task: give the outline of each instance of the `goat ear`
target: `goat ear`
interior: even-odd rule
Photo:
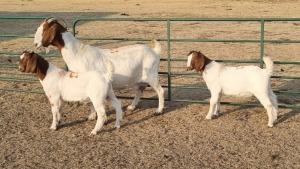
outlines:
[[[44,47],[48,47],[51,43],[55,37],[57,32],[58,27],[57,24],[52,24],[52,26],[51,26],[46,30],[43,32],[42,39],[42,44]]]
[[[38,56],[35,54],[33,54],[28,61],[28,63],[27,63],[25,72],[28,73],[34,73],[36,72],[37,64]]]
[[[200,53],[202,52],[197,52],[197,55],[194,57],[193,57],[195,64],[195,69],[197,72],[201,71],[202,73],[205,63],[205,61],[204,56]]]

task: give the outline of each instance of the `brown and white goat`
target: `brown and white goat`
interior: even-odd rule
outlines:
[[[159,105],[155,113],[161,113],[164,106],[164,93],[159,81],[158,69],[160,61],[160,56],[161,46],[155,39],[153,42],[153,48],[145,45],[133,45],[121,47],[113,50],[107,49],[101,49],[82,43],[78,40],[59,23],[54,17],[43,22],[38,28],[36,32],[34,42],[37,47],[44,46],[42,47],[47,47],[51,45],[56,46],[60,51],[69,69],[76,72],[83,72],[91,70],[96,70],[102,72],[106,72],[107,70],[104,60],[110,60],[113,64],[115,68],[115,72],[113,78],[112,85],[114,89],[120,89],[128,87],[135,89],[136,93],[135,97],[131,104],[127,109],[131,110],[135,108],[139,101],[143,91],[148,84],[158,93]]]
[[[91,71],[79,73],[72,72],[68,72],[53,65],[37,54],[32,52],[23,52],[20,58],[19,65],[19,71],[29,73],[35,73],[37,76],[50,102],[51,108],[53,115],[53,121],[50,129],[56,130],[60,120],[61,116],[59,111],[61,106],[61,100],[69,101],[73,101],[92,102],[93,105],[91,107],[93,112],[96,112],[98,117],[95,128],[92,130],[91,134],[96,134],[100,130],[107,118],[106,116],[105,109],[104,101],[108,96],[113,94],[113,91],[111,87],[111,81],[113,73],[113,65],[108,65],[109,68],[106,74],[96,71]],[[115,126],[119,128],[122,117],[122,109],[117,109],[116,122]]]
[[[273,127],[273,123],[277,118],[278,107],[277,98],[273,92],[270,85],[270,77],[273,71],[273,64],[272,60],[268,57],[264,57],[263,60],[266,65],[266,69],[262,69],[256,66],[228,67],[220,64],[208,58],[200,52],[195,51],[191,51],[188,55],[187,70],[194,70],[194,69],[198,72],[203,72],[203,78],[211,94],[210,103],[210,108],[208,113],[205,119],[211,119],[213,115],[218,115],[220,106],[220,99],[223,94],[228,95],[249,96],[254,95],[261,103],[267,111],[268,117],[269,118],[268,125],[269,127]]]

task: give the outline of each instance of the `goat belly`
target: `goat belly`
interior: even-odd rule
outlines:
[[[222,90],[222,94],[227,95],[239,96],[244,97],[250,97],[254,94],[249,93],[251,92],[243,91],[236,91],[226,90]]]
[[[141,75],[137,73],[132,73],[132,77],[131,75],[126,75],[118,73],[115,73],[113,79],[114,79],[112,83],[113,88],[116,89],[121,89],[134,86],[135,84],[139,83],[140,78],[141,80]]]
[[[63,99],[61,100],[68,101],[72,101],[70,102],[75,101],[86,102],[90,102],[90,100],[88,96],[86,94],[79,91],[69,91],[67,92],[62,92],[61,98]]]
[[[223,83],[221,83],[221,87],[222,93],[224,93],[226,95],[234,95],[250,97],[252,95],[249,91],[249,84],[246,79],[230,79],[233,81],[223,81]]]

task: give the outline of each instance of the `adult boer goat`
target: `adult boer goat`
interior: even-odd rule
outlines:
[[[96,134],[100,130],[107,118],[105,111],[105,107],[104,102],[107,96],[114,94],[111,86],[111,82],[114,69],[113,70],[113,65],[108,63],[108,70],[104,75],[100,72],[96,71],[92,71],[84,72],[80,73],[68,72],[55,66],[44,59],[40,56],[32,52],[23,52],[20,58],[19,67],[19,71],[29,73],[35,73],[43,87],[44,91],[50,102],[53,115],[53,121],[50,129],[56,130],[60,120],[61,116],[59,110],[61,106],[61,99],[67,101],[90,101],[93,103],[92,108],[92,112],[96,112],[98,117],[95,128],[92,130],[91,134]],[[122,116],[122,110],[120,109],[116,111],[116,122],[115,126],[119,129]]]
[[[56,46],[60,51],[69,69],[74,72],[83,72],[91,70],[97,70],[101,72],[107,72],[107,67],[104,61],[106,59],[111,61],[115,68],[112,85],[114,89],[119,89],[127,87],[134,88],[136,92],[135,97],[131,104],[131,105],[126,108],[131,110],[135,108],[139,101],[143,91],[148,84],[157,92],[159,100],[159,106],[155,113],[161,113],[164,106],[164,94],[163,89],[159,83],[158,68],[160,61],[160,56],[161,46],[156,40],[152,40],[153,48],[143,45],[133,45],[117,48],[112,50],[108,49],[101,49],[82,43],[78,40],[59,23],[57,19],[53,18],[44,21],[38,28],[36,32],[34,42],[37,47],[41,46],[46,47],[50,45]]]
[[[269,127],[273,127],[273,123],[277,118],[278,107],[276,95],[273,92],[270,85],[270,77],[273,71],[273,64],[272,60],[268,57],[264,57],[263,60],[266,65],[266,69],[262,69],[256,66],[227,67],[212,60],[208,58],[200,52],[192,51],[188,54],[187,69],[190,70],[194,70],[194,69],[198,72],[203,72],[203,78],[211,94],[210,103],[210,108],[208,113],[205,119],[211,119],[213,115],[218,115],[220,106],[220,101],[222,94],[229,95],[249,96],[254,95],[261,103],[267,111],[268,117],[269,118],[268,125]]]

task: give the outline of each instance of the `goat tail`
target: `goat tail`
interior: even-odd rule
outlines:
[[[104,75],[105,79],[109,82],[113,81],[113,77],[114,71],[115,71],[114,66],[110,60],[106,59],[105,58],[106,69],[107,67],[106,72]]]
[[[159,42],[155,39],[152,39],[150,43],[150,45],[155,53],[158,55],[160,55],[161,51],[161,46]]]
[[[263,57],[263,60],[266,65],[266,68],[265,69],[269,75],[270,77],[273,73],[273,64],[274,66],[272,59],[271,61],[270,57]]]

